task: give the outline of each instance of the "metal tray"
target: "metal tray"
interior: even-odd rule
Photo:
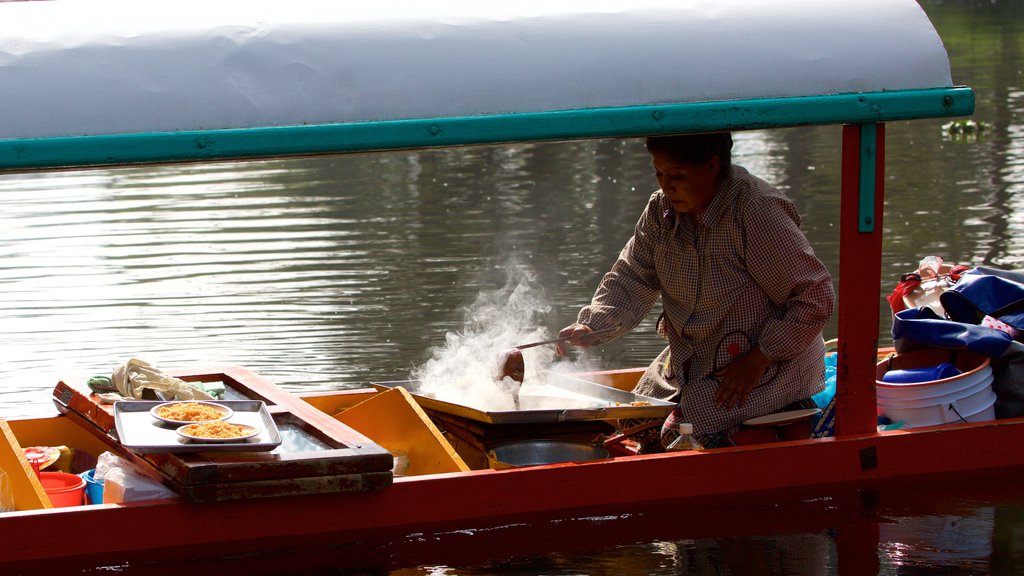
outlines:
[[[119,401],[114,403],[113,410],[117,435],[123,447],[143,453],[204,452],[270,451],[282,443],[282,437],[264,402],[256,400],[216,401],[216,403],[232,408],[234,415],[226,421],[238,424],[246,424],[257,427],[260,431],[258,435],[245,441],[217,443],[196,442],[180,437],[176,432],[177,426],[163,422],[152,417],[149,412],[152,407],[166,402],[162,401]]]
[[[413,380],[372,383],[373,388],[384,390],[401,387],[410,393],[423,408],[491,424],[514,424],[635,418],[665,418],[674,407],[675,403],[636,394],[567,375],[545,372],[547,380],[542,386],[565,396],[564,398],[547,397],[542,408],[531,409],[530,390],[529,384],[522,387],[520,396],[521,410],[491,411],[447,400],[441,400],[422,392],[423,381]],[[636,406],[633,402],[646,402],[647,405]]]

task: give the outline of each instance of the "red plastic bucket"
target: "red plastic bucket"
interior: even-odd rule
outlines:
[[[65,507],[82,505],[85,487],[85,480],[79,476],[72,474],[60,472],[40,472],[39,477],[40,482],[54,507]]]

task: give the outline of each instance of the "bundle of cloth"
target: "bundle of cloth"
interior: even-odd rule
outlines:
[[[216,389],[206,390],[207,386],[202,383],[190,383],[164,373],[148,362],[133,358],[114,368],[111,377],[95,376],[89,380],[89,385],[103,402],[110,403],[120,400],[141,400],[148,391],[159,392],[166,400],[212,400],[219,396]],[[223,387],[218,391],[223,394]]]
[[[962,273],[955,284],[939,296],[944,317],[928,306],[905,309],[894,314],[892,334],[897,353],[905,353],[926,348],[963,349],[990,356],[993,375],[993,390],[996,395],[995,412],[998,419],[1024,416],[1024,272],[979,266]]]

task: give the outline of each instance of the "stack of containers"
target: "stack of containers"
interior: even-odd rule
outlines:
[[[897,355],[878,363],[876,369],[876,394],[879,415],[894,422],[902,422],[908,427],[920,427],[959,422],[972,422],[994,420],[996,396],[992,388],[993,378],[989,357],[964,350],[927,349]]]

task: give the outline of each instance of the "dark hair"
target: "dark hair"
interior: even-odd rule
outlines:
[[[652,153],[663,153],[682,164],[702,164],[708,162],[713,156],[718,156],[720,164],[719,174],[726,174],[731,164],[731,150],[733,143],[730,132],[716,132],[681,135],[659,136],[648,137],[645,142],[646,149]]]

